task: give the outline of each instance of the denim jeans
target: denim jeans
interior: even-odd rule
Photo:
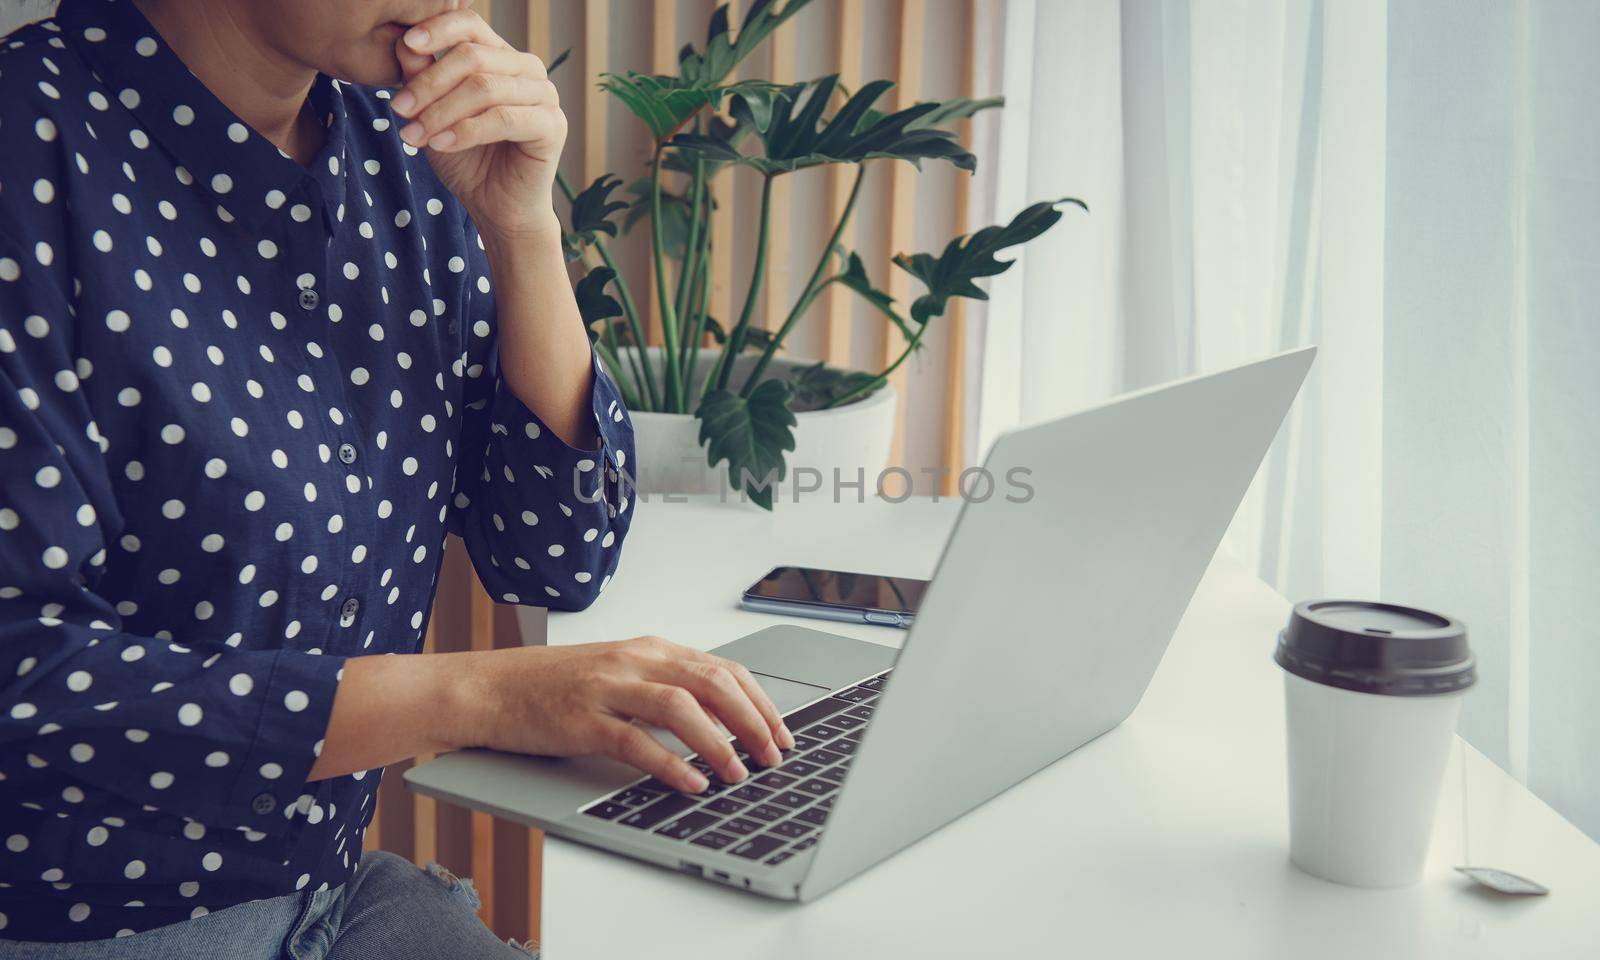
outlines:
[[[118,938],[83,942],[49,943],[0,940],[0,957],[4,960],[188,960],[194,958],[237,960],[402,960],[448,958],[455,960],[527,960],[538,953],[498,938],[477,917],[478,898],[470,883],[433,864],[425,871],[392,853],[367,852],[349,882],[331,890],[303,892],[240,904],[190,920]]]

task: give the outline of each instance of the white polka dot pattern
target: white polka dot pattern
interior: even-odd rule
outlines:
[[[175,922],[250,900],[339,885],[356,865],[380,777],[361,774],[308,783],[346,657],[420,649],[448,532],[461,537],[482,584],[497,601],[574,609],[590,604],[614,571],[632,513],[621,467],[633,468],[632,426],[615,385],[596,362],[591,407],[599,450],[569,447],[506,387],[499,373],[493,279],[475,229],[419,153],[403,148],[386,97],[319,76],[310,103],[327,128],[321,154],[302,168],[201,87],[132,3],[75,1],[0,43],[0,462],[0,910],[7,939],[95,940]]]

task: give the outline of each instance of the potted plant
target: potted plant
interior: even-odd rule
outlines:
[[[924,102],[887,114],[874,106],[894,84],[880,79],[848,92],[833,75],[785,86],[761,80],[727,81],[739,63],[811,0],[755,0],[734,37],[725,7],[716,8],[703,50],[683,46],[676,75],[602,74],[598,84],[647,125],[654,148],[643,177],[631,184],[632,202],[613,197],[624,180],[607,173],[580,190],[557,178],[571,206],[566,241],[569,260],[583,263],[576,298],[596,349],[633,411],[639,450],[635,472],[654,472],[656,490],[694,492],[724,464],[730,485],[767,509],[798,441],[812,452],[810,462],[876,470],[885,464],[893,428],[893,396],[886,379],[919,347],[929,322],[943,314],[951,297],[987,298],[973,280],[1002,272],[1011,265],[996,254],[1040,235],[1060,218],[1062,203],[1084,204],[1071,198],[1031,205],[1008,222],[952,239],[940,253],[895,254],[893,264],[917,278],[927,290],[905,309],[870,281],[861,257],[838,243],[856,206],[867,163],[942,160],[971,173],[976,158],[960,145],[949,125],[1002,102],[997,98]],[[774,330],[753,327],[752,314],[765,277],[772,182],[798,170],[830,164],[854,164],[855,182],[836,225],[790,310]],[[906,348],[880,372],[848,371],[778,357],[787,338],[820,292],[837,282],[864,298],[905,336]],[[736,170],[752,171],[763,184],[753,268],[738,318],[708,316],[711,246],[732,240],[711,235],[712,182]],[[647,348],[639,304],[607,244],[619,235],[620,229],[648,228],[661,344]]]

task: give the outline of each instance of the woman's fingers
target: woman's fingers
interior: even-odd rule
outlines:
[[[402,76],[406,82],[419,75],[435,63],[431,56],[410,50],[404,43],[397,43],[395,50],[397,60],[402,69]],[[394,104],[391,98],[391,106]]]
[[[547,82],[497,74],[474,74],[422,112],[401,131],[401,137],[416,146],[431,145],[430,140],[456,127],[453,145],[459,148],[476,138],[476,142],[495,142],[508,139],[530,139],[538,133],[541,109],[540,98],[545,95]],[[458,127],[463,120],[482,117],[482,126]],[[453,143],[435,144],[442,147]]]
[[[781,759],[772,728],[749,694],[729,670],[718,659],[695,659],[670,660],[660,679],[676,683],[689,691],[703,704],[707,705],[719,720],[740,740],[751,757],[765,766],[775,766]]]
[[[736,782],[745,778],[748,772],[731,745],[708,717],[695,696],[688,689],[673,684],[645,681],[623,685],[619,696],[609,707],[617,712],[649,722],[668,730],[710,765],[724,781]]]
[[[779,748],[785,750],[792,749],[795,744],[793,735],[783,721],[781,713],[751,672],[743,664],[707,653],[701,655],[716,662],[731,674],[762,716]]]
[[[681,790],[692,793],[699,793],[709,785],[707,778],[682,758],[666,748],[647,732],[626,720],[607,717],[602,723],[601,731],[602,753],[644,771]]]
[[[564,141],[566,131],[565,118],[558,110],[546,110],[538,107],[495,104],[475,116],[468,117],[431,136],[426,143],[431,149],[452,152],[497,142],[510,142],[534,157],[559,145]]]
[[[405,117],[416,117],[471,77],[482,74],[524,78],[534,82],[544,79],[527,68],[529,59],[537,64],[537,59],[510,49],[473,42],[467,42],[458,45],[437,61],[427,55],[410,51],[402,43],[396,56],[421,57],[426,61],[424,67],[413,76],[408,75],[405,85],[394,96],[391,103],[396,112]]]
[[[475,12],[464,9],[445,12],[416,23],[402,36],[402,43],[419,53],[432,54],[463,42],[474,42],[495,46],[510,48],[509,44],[502,38]]]

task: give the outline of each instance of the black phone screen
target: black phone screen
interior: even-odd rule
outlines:
[[[927,585],[924,580],[798,567],[782,566],[774,569],[746,592],[751,596],[853,609],[872,609],[915,614]]]

